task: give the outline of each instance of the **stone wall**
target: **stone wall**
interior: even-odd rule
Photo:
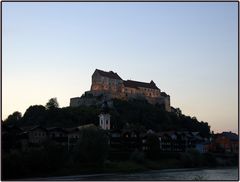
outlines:
[[[165,110],[169,112],[171,112],[170,101],[170,97],[164,93],[165,94],[161,95],[162,92],[158,89],[149,88],[143,87],[125,87],[122,79],[115,79],[100,75],[96,70],[92,76],[92,81],[91,90],[85,93],[89,93],[93,95],[93,97],[86,97],[86,96],[79,98],[80,97],[72,98],[71,98],[70,102],[70,106],[72,107],[76,107],[80,105],[88,105],[86,106],[97,104],[103,100],[109,100],[113,98],[121,99],[126,100],[135,98],[136,99],[146,99],[149,103],[154,104],[158,103],[160,104],[164,104],[165,106]],[[150,84],[154,83],[155,86],[155,83],[151,80]],[[100,99],[98,98],[102,96],[104,97],[99,100]]]
[[[107,93],[120,93],[122,89],[122,85],[123,81],[121,80],[113,79],[106,77],[104,77],[100,75],[96,72],[92,75],[92,80],[91,91]]]

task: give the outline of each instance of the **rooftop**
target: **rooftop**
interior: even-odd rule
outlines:
[[[141,87],[153,89],[159,89],[152,80],[150,83],[142,82],[135,81],[129,80],[128,80],[123,82],[124,86],[128,87],[137,88]]]
[[[122,80],[122,79],[118,74],[113,72],[113,71],[106,72],[98,69],[94,70],[96,71],[102,76],[103,76],[114,79]]]

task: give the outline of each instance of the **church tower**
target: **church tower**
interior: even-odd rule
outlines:
[[[101,114],[99,116],[99,125],[102,129],[106,130],[110,130],[111,125],[110,122],[110,118],[109,109],[106,101],[105,101],[102,106],[101,109]]]

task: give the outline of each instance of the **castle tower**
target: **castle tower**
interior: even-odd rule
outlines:
[[[106,101],[105,101],[102,106],[101,110],[101,114],[99,116],[99,125],[102,129],[106,130],[110,130],[111,125],[110,124],[110,118],[109,109]]]

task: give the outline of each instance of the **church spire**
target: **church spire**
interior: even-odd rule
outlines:
[[[111,125],[110,124],[110,118],[109,109],[108,105],[106,101],[105,100],[101,107],[99,118],[99,125],[102,129],[106,130],[110,130]]]

